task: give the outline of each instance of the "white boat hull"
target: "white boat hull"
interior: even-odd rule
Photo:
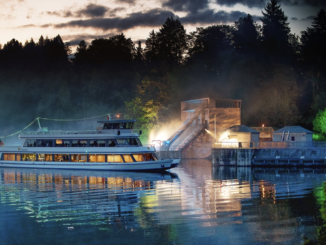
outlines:
[[[178,163],[177,163],[172,159],[167,159],[163,160],[142,162],[122,163],[86,162],[43,162],[35,161],[36,162],[29,161],[0,161],[0,167],[13,167],[22,168],[45,169],[59,169],[82,170],[94,170],[117,171],[163,171],[172,168],[177,167]]]

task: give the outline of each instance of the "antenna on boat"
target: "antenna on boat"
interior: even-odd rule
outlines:
[[[39,127],[40,132],[42,130],[41,125],[39,119],[41,118],[38,117],[37,119]]]

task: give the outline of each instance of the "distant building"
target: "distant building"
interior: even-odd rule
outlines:
[[[181,102],[181,119],[183,123],[177,131],[168,139],[170,151],[180,151],[183,158],[207,158],[211,156],[211,151],[212,145],[215,141],[215,137],[219,139],[220,134],[233,125],[241,125],[241,107],[242,101],[239,100],[204,98],[199,99],[189,100]]]
[[[208,131],[215,132],[216,127],[217,132],[226,130],[228,128],[233,125],[237,125],[241,124],[241,107],[242,101],[240,100],[222,99],[202,98],[200,99],[190,100],[181,102],[181,120],[184,121],[196,115],[200,111],[198,118],[199,122],[206,123]]]
[[[273,141],[279,142],[283,141],[298,142],[312,142],[313,134],[314,133],[300,126],[286,126],[278,130],[274,131],[273,136]]]
[[[229,131],[230,132],[228,137],[230,140],[235,139],[239,142],[259,142],[259,135],[260,135],[259,131],[253,129],[244,125],[234,125],[228,129]]]
[[[273,135],[274,129],[271,127],[251,127],[251,128],[260,132],[259,139],[259,141],[272,141],[273,139]]]

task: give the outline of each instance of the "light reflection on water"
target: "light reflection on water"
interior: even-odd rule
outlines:
[[[307,169],[298,170],[292,169],[260,169],[224,167],[214,168],[208,160],[183,160],[179,167],[166,174],[150,173],[44,170],[35,170],[0,168],[0,232],[1,244],[34,244],[38,243],[57,244],[70,244],[74,241],[83,244],[158,244],[301,244],[303,235],[313,239],[316,231],[315,226],[321,223],[319,209],[322,203],[315,193],[320,193],[326,172],[322,169],[311,170]]]

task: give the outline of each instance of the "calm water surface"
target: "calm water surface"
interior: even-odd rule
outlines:
[[[180,166],[166,174],[52,170],[36,170],[0,168],[0,244],[130,244],[303,244],[303,236],[313,239],[318,239],[316,229],[324,223],[322,214],[326,202],[322,184],[326,179],[324,169],[259,169],[226,167],[214,168],[208,160],[183,160]]]

